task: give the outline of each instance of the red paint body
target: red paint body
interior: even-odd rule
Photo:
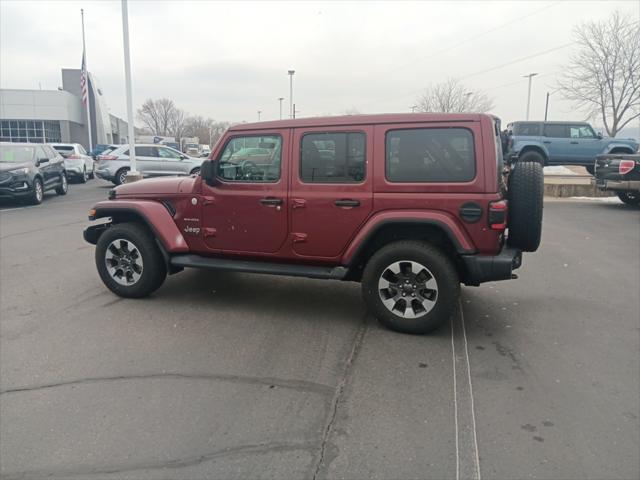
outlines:
[[[495,255],[500,251],[503,232],[489,229],[487,214],[489,202],[499,200],[496,128],[492,116],[478,114],[398,114],[300,119],[237,125],[229,129],[214,148],[210,158],[216,160],[221,154],[230,138],[248,135],[279,135],[282,140],[281,178],[275,183],[220,182],[210,187],[199,177],[146,180],[116,188],[116,199],[96,204],[97,217],[108,216],[112,209],[132,209],[143,214],[152,225],[168,253],[188,251],[202,255],[220,255],[285,262],[292,262],[319,265],[349,265],[359,247],[378,226],[397,220],[428,221],[446,230],[460,253],[487,255]],[[385,134],[390,129],[423,127],[466,128],[473,134],[476,162],[476,174],[472,181],[460,183],[392,183],[385,178]],[[302,134],[313,132],[362,132],[366,134],[366,178],[361,184],[303,183],[300,179],[300,143]],[[474,223],[462,221],[459,208],[468,201],[482,206],[482,218]],[[361,203],[357,208],[335,206],[334,201],[353,198]],[[283,200],[282,206],[263,205],[259,200],[272,197]],[[173,218],[162,202],[168,202],[175,211]]]

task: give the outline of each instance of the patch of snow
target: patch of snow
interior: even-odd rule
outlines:
[[[577,173],[563,166],[548,166],[544,167],[544,175],[577,175]]]
[[[585,200],[602,202],[607,203],[612,203],[619,204],[624,203],[616,196],[612,196],[614,197],[569,197],[575,200]]]

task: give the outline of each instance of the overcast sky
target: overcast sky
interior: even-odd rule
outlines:
[[[543,119],[546,91],[552,91],[557,73],[567,64],[572,48],[572,27],[584,21],[604,19],[617,9],[640,18],[640,0],[608,1],[340,2],[267,2],[151,1],[129,0],[129,15],[134,98],[135,109],[147,98],[169,97],[188,112],[227,121],[255,121],[260,109],[264,120],[278,118],[278,97],[285,97],[284,112],[288,112],[288,69],[295,69],[294,99],[301,116],[342,113],[354,109],[362,113],[409,111],[423,87],[450,77],[461,78],[468,88],[485,90],[495,100],[494,112],[506,122],[525,118],[527,82],[522,76],[532,72],[540,74],[533,79],[531,119]],[[48,1],[0,0],[0,84],[1,88],[56,89],[61,83],[60,68],[79,68],[82,54],[80,8],[84,8],[89,71],[98,77],[112,114],[126,116],[120,1]],[[556,94],[551,96],[549,119],[584,119]]]

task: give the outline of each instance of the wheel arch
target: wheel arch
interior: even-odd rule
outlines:
[[[548,154],[544,148],[538,145],[525,145],[520,151],[517,158],[521,158],[525,153],[532,152],[532,151],[538,153],[543,157],[545,165],[546,164],[547,164],[549,160]]]
[[[165,253],[184,253],[190,251],[183,236],[166,207],[160,203],[152,201],[105,201],[94,206],[90,219],[94,220],[100,218],[111,218],[111,224],[131,222],[143,224],[155,237]],[[90,243],[96,242],[104,229],[98,228],[102,225],[96,225],[95,228],[89,227],[85,233],[85,239]],[[91,232],[88,236],[87,231]]]
[[[366,232],[358,235],[343,258],[343,264],[349,265],[349,271],[344,280],[360,281],[364,267],[373,254],[388,244],[403,240],[418,240],[425,241],[441,249],[453,259],[460,273],[463,266],[458,260],[462,254],[469,254],[475,251],[472,244],[457,232],[457,228],[452,228],[449,224],[438,219],[420,219],[402,218],[390,220],[383,220],[368,228]]]
[[[605,153],[608,154],[633,154],[635,153],[631,147],[626,145],[617,144],[613,144],[611,145],[610,145]]]

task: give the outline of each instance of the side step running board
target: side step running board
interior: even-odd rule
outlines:
[[[205,257],[192,254],[178,254],[170,256],[170,264],[175,267],[190,267],[216,270],[278,275],[304,277],[322,279],[333,279],[340,280],[344,278],[348,271],[346,267],[330,267],[310,266],[290,264],[280,264],[263,262],[223,259],[217,258]]]

